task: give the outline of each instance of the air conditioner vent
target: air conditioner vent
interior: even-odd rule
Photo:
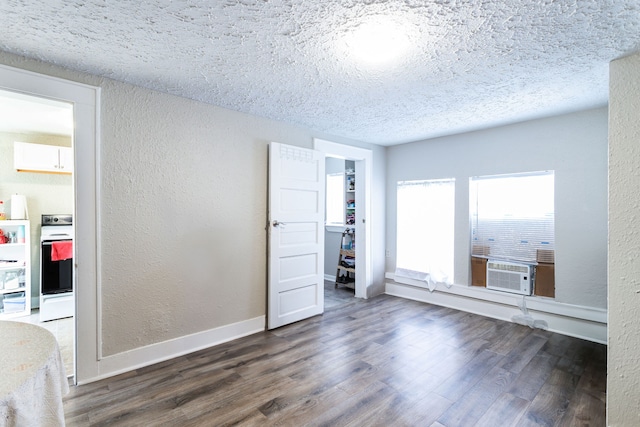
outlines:
[[[529,273],[529,266],[522,264],[516,264],[501,262],[491,261],[487,263],[487,268],[490,268],[494,270],[508,271],[512,272],[523,273]]]
[[[490,289],[513,293],[524,295],[531,295],[531,266],[526,264],[520,264],[493,260],[487,261],[487,288]]]

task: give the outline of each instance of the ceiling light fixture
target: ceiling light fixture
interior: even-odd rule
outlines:
[[[395,63],[406,55],[411,46],[410,37],[407,26],[403,25],[388,17],[382,16],[369,17],[366,21],[360,23],[348,31],[343,38],[344,47],[348,56],[353,58],[357,62],[372,66],[381,66]]]

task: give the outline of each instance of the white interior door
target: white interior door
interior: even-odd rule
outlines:
[[[324,236],[325,158],[322,152],[271,142],[269,148],[269,199],[268,228],[269,232],[268,277],[268,329],[272,329],[316,315],[323,313],[324,309]]]

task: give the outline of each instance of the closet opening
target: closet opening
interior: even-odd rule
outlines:
[[[367,289],[371,282],[370,231],[370,198],[372,153],[366,149],[315,139],[313,148],[325,154],[326,195],[325,206],[325,264],[324,268],[325,288],[325,308],[341,302],[346,298],[367,298]]]

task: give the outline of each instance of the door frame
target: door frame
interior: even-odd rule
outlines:
[[[75,128],[73,138],[74,162],[73,184],[74,198],[74,281],[76,312],[74,319],[75,323],[75,362],[74,383],[78,384],[88,379],[96,377],[99,370],[99,357],[98,332],[99,326],[98,281],[99,254],[98,249],[99,177],[99,147],[100,135],[99,131],[100,99],[101,89],[96,87],[0,64],[0,89],[37,97],[72,103]],[[82,283],[80,289],[76,283]]]
[[[368,299],[368,290],[372,284],[373,273],[372,266],[371,225],[371,197],[372,177],[373,155],[371,150],[337,143],[321,139],[313,138],[313,148],[324,153],[326,157],[334,157],[361,162],[362,168],[356,166],[356,186],[364,191],[364,210],[356,207],[356,236],[364,234],[364,244],[356,244],[356,274],[355,297]],[[358,182],[363,182],[364,186],[359,186]]]

